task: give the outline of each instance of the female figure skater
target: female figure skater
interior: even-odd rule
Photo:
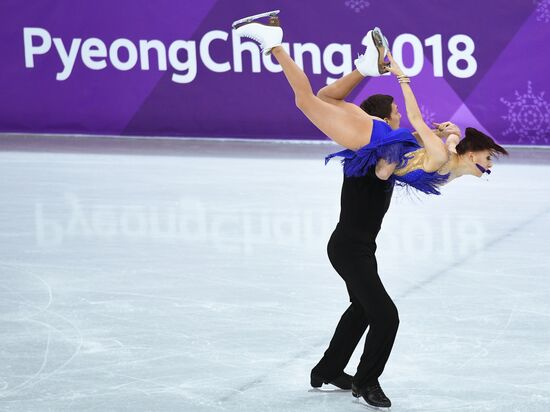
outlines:
[[[375,255],[376,245],[375,240],[390,202],[393,185],[392,179],[388,179],[401,163],[406,154],[419,150],[419,145],[410,132],[392,141],[395,148],[372,152],[378,147],[386,146],[387,136],[394,137],[405,129],[391,130],[399,125],[399,115],[394,104],[387,120],[391,127],[382,119],[370,116],[358,107],[343,100],[366,75],[377,76],[392,70],[398,72],[396,65],[392,68],[383,63],[386,50],[381,32],[376,29],[369,32],[367,52],[354,62],[357,69],[314,95],[307,77],[281,46],[282,34],[276,12],[270,12],[236,21],[233,26],[237,34],[259,41],[265,53],[272,53],[280,64],[294,92],[297,106],[317,127],[333,140],[347,148],[350,152],[338,154],[345,156],[344,172],[349,164],[353,172],[345,174],[342,189],[340,220],[328,243],[328,255],[333,266],[346,283],[352,305],[342,315],[330,344],[323,357],[311,372],[311,385],[318,388],[324,383],[331,383],[343,389],[351,389],[355,397],[362,396],[369,405],[388,408],[392,404],[382,390],[378,381],[392,349],[399,322],[397,309],[384,288],[378,275]],[[409,119],[418,132],[418,137],[423,146],[422,165],[417,169],[429,174],[436,171],[448,161],[448,149],[438,136],[424,123],[414,97],[406,80],[402,80]],[[354,378],[345,374],[344,369],[368,325],[369,328],[363,353]],[[490,161],[475,157],[482,167],[490,167]],[[255,20],[269,16],[269,22],[263,25]],[[416,157],[408,159],[407,165],[417,164]],[[439,126],[448,130],[457,130],[447,124]],[[370,144],[371,152],[365,148]]]
[[[426,125],[409,84],[410,80],[393,59],[387,45],[387,41],[377,27],[366,35],[368,44],[365,54],[355,60],[356,70],[323,89],[315,96],[305,74],[294,62],[281,46],[282,30],[279,25],[278,10],[245,18],[234,23],[233,27],[240,36],[252,38],[260,43],[265,54],[273,53],[294,91],[297,106],[325,135],[348,149],[326,157],[326,161],[335,156],[343,156],[345,176],[364,176],[369,168],[376,165],[375,174],[382,179],[390,179],[430,194],[440,194],[437,187],[463,175],[481,176],[485,172],[489,173],[492,166],[492,156],[499,153],[507,154],[506,150],[497,144],[488,136],[472,128],[467,129],[465,142],[461,145],[459,136],[455,135],[444,144],[438,135]],[[343,100],[365,76],[379,76],[386,73],[394,73],[401,85],[409,121],[416,131],[415,136],[406,128],[394,128],[380,118],[368,115],[357,106]],[[267,25],[256,22],[260,18],[270,16]],[[384,60],[387,55],[391,64],[386,64]]]

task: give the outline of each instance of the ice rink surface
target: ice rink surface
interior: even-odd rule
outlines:
[[[325,246],[338,217],[342,171],[337,161],[324,167],[323,155],[335,150],[334,146],[292,145],[265,150],[258,155],[235,142],[212,151],[198,143],[176,153],[133,151],[110,154],[91,151],[0,150],[0,282],[0,411],[270,411],[329,412],[370,410],[363,401],[356,401],[349,392],[312,390],[308,374],[325,350],[335,326],[349,302],[344,283],[329,264]],[[444,188],[440,198],[396,190],[378,240],[379,274],[398,308],[401,321],[396,343],[380,383],[398,411],[550,411],[550,162],[527,161],[499,163],[488,181],[466,176]],[[360,354],[361,344],[346,370],[353,375]]]

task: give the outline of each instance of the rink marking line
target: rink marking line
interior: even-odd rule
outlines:
[[[242,385],[236,389],[232,389],[233,392],[222,397],[218,399],[217,403],[222,403],[228,401],[236,395],[238,395],[263,382],[272,373],[265,373],[250,381]],[[307,355],[311,353],[311,349],[304,349],[294,356],[286,361],[277,365],[274,369],[281,369],[286,367],[292,364],[295,360],[299,358]],[[319,345],[313,345],[316,347]]]
[[[128,379],[131,379],[131,381],[120,384],[112,388],[109,388],[110,391],[129,386],[133,385],[137,383],[144,383],[149,386],[154,385],[161,389],[164,389],[164,391],[160,390],[156,390],[152,388],[149,391],[145,389],[135,388],[132,390],[148,395],[159,393],[165,393],[176,394],[188,400],[193,401],[197,401],[198,395],[194,396],[189,394],[185,392],[185,389],[178,386],[170,385],[153,379],[149,379],[132,376],[126,374],[118,373],[113,373],[113,375],[121,377]],[[201,401],[200,404],[202,405],[206,404],[207,405],[212,406],[212,404],[207,402]]]
[[[540,212],[521,222],[512,227],[499,236],[486,242],[482,247],[475,251],[472,255],[457,259],[445,268],[438,271],[427,279],[410,288],[396,298],[398,300],[406,298],[410,295],[436,280],[461,265],[468,261],[471,257],[475,257],[499,242],[507,238],[512,234],[520,231],[524,229],[534,221],[549,213],[550,209],[546,208]],[[233,392],[218,399],[218,402],[223,403],[259,384],[269,377],[271,373],[266,373],[257,377],[257,378],[242,385]],[[304,349],[291,358],[286,361],[279,364],[274,368],[276,370],[284,368],[294,363],[296,359],[307,356],[311,353],[311,349]],[[502,337],[502,333],[508,326],[515,309],[510,313],[506,327],[484,347],[493,344],[497,338]],[[320,346],[327,340],[324,338],[319,343],[313,345],[314,349]],[[465,364],[472,359],[468,359]],[[474,357],[479,355],[477,353]]]
[[[396,300],[402,299],[431,283],[443,275],[462,265],[472,258],[476,257],[483,252],[498,243],[507,238],[511,235],[524,229],[534,221],[541,218],[550,212],[550,208],[547,208],[542,211],[519,223],[514,226],[495,238],[488,241],[481,247],[476,250],[471,254],[457,259],[449,264],[446,268],[441,269],[426,279],[418,283],[399,295]]]

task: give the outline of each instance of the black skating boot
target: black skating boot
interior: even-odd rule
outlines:
[[[340,375],[334,379],[330,381],[325,381],[323,378],[312,371],[311,374],[311,386],[315,388],[320,388],[324,384],[331,384],[341,389],[346,390],[350,390],[352,387],[352,377],[344,372]]]
[[[370,405],[376,407],[387,408],[391,407],[391,402],[384,393],[378,382],[374,384],[368,385],[363,388],[359,388],[352,384],[352,395],[357,398],[362,396],[365,401]]]

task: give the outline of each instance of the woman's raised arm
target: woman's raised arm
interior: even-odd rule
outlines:
[[[387,68],[391,73],[398,77],[404,97],[408,119],[413,127],[417,132],[425,148],[427,154],[424,168],[428,171],[436,171],[448,160],[448,154],[446,146],[442,141],[426,124],[423,119],[418,104],[406,77],[399,66],[394,60],[389,50],[387,55],[391,65]]]

